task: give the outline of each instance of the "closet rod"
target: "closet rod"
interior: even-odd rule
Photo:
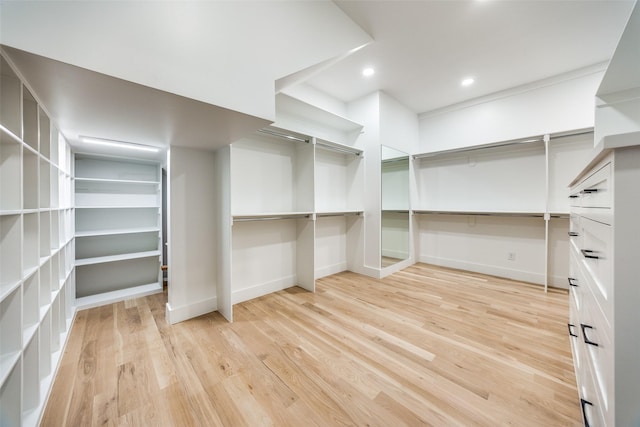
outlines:
[[[544,142],[544,135],[539,135],[526,138],[517,139],[479,145],[427,153],[413,155],[414,160],[442,155],[459,153],[479,150],[503,147],[537,142],[542,143]],[[553,133],[549,134],[551,140],[560,138],[583,135],[586,134],[593,133],[593,128],[583,128],[570,131]]]
[[[316,145],[322,148],[330,150],[342,152],[355,155],[356,156],[361,156],[362,152],[361,150],[329,144],[321,142],[316,142]]]
[[[311,142],[310,141],[310,140],[287,134],[283,133],[282,133],[268,129],[259,129],[258,132],[259,132],[282,138],[284,139],[297,141],[307,143]]]
[[[316,217],[324,217],[343,216],[358,216],[362,215],[362,212],[336,212],[334,213],[318,213],[317,212]]]
[[[261,221],[278,220],[291,219],[306,218],[310,218],[311,214],[305,214],[301,215],[288,215],[276,216],[254,217],[243,217],[233,218],[233,222],[240,222]]]

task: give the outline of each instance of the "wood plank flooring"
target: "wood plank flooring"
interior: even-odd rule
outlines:
[[[582,423],[567,332],[568,294],[554,289],[546,295],[540,287],[482,275],[417,264],[380,281],[348,272],[317,280],[316,294],[293,288],[233,306],[235,322],[229,325],[217,312],[171,326],[165,320],[166,295],[160,294],[78,312],[41,425],[46,426],[134,425],[183,426],[501,426],[578,426]]]

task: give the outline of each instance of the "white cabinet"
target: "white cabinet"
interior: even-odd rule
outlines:
[[[161,291],[160,271],[161,239],[161,200],[160,165],[156,162],[81,154],[75,154],[75,208],[76,294],[78,307],[87,307],[115,301],[128,297]]]
[[[636,366],[640,356],[640,343],[637,330],[637,316],[640,297],[638,282],[640,271],[637,256],[637,243],[640,236],[640,200],[637,195],[640,182],[640,146],[640,133],[627,134],[627,147],[602,151],[576,179],[571,185],[570,274],[571,296],[570,331],[579,392],[586,425],[596,426],[637,425],[640,420],[640,375]],[[603,145],[608,143],[606,136]]]
[[[70,147],[51,123],[45,111],[2,55],[0,55],[0,424],[12,426],[33,426],[37,425],[52,383],[53,375],[61,356],[75,310],[67,295],[74,288],[73,255],[73,236],[68,227],[74,212],[69,199],[70,173],[67,162],[58,161],[70,157]],[[51,153],[57,153],[54,160]]]

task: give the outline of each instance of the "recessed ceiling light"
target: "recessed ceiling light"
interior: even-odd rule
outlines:
[[[364,69],[363,68],[362,74],[367,77],[372,76],[375,72],[375,70],[373,68],[369,67]]]
[[[157,152],[161,150],[159,148],[146,145],[137,144],[125,142],[93,137],[80,136],[81,141],[88,144],[97,145],[107,146],[115,148],[121,148],[133,150],[152,152]]]
[[[464,78],[461,82],[461,85],[466,87],[472,85],[474,82],[475,84],[475,78],[471,77],[466,77],[468,78]]]

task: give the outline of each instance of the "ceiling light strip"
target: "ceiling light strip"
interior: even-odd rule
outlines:
[[[83,142],[87,144],[105,146],[115,148],[120,148],[139,151],[152,152],[156,153],[160,151],[159,148],[150,146],[126,142],[106,139],[101,138],[81,136],[80,139]]]

